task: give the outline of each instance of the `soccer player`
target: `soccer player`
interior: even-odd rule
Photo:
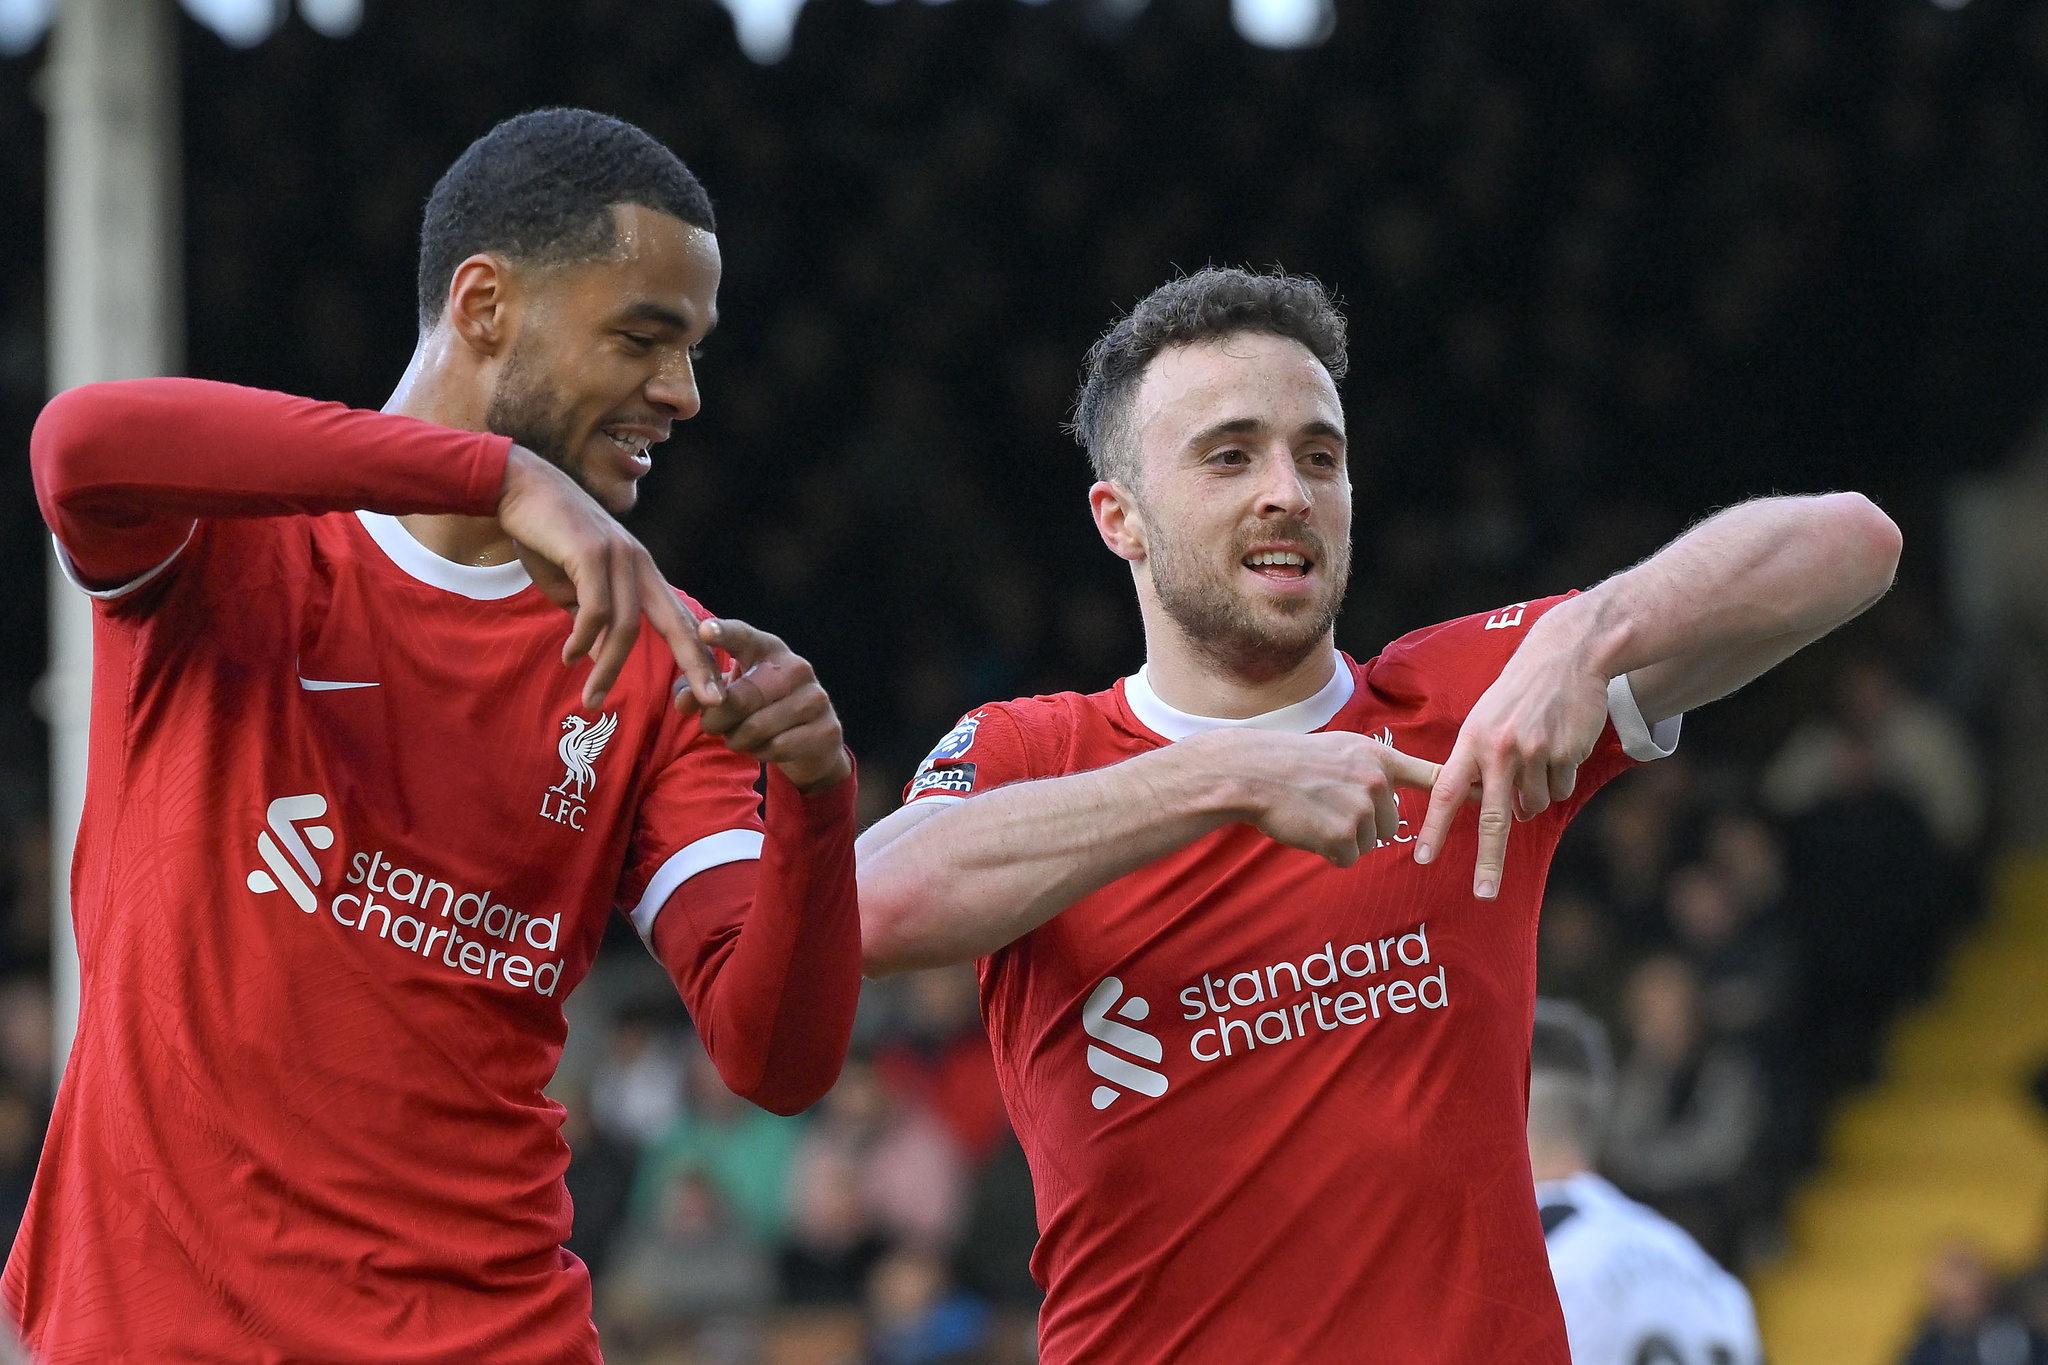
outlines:
[[[1764,1358],[1748,1291],[1678,1226],[1623,1194],[1593,1170],[1612,1085],[1613,1062],[1603,1028],[1583,1011],[1561,1000],[1538,999],[1533,1030],[1527,1134],[1539,1213],[1575,1365],[1760,1365]]]
[[[588,1274],[561,1245],[570,1228],[561,1109],[543,1094],[564,1042],[563,1000],[587,971],[614,908],[630,919],[675,980],[724,1079],[756,1104],[793,1114],[828,1090],[844,1057],[860,975],[852,860],[853,774],[828,697],[780,639],[682,601],[613,516],[630,508],[653,446],[700,409],[692,352],[714,325],[720,258],[709,199],[682,162],[637,128],[586,111],[550,110],[509,120],[469,147],[432,192],[421,237],[419,348],[384,414],[188,379],[89,385],[53,400],[32,436],[36,489],[68,570],[95,605],[91,768],[73,881],[83,990],[78,1031],[4,1292],[43,1365],[151,1361],[598,1362]]]
[[[1033,1167],[1040,1217],[1041,1348],[1047,1365],[1236,1362],[1563,1363],[1566,1342],[1536,1214],[1523,1130],[1538,910],[1547,865],[1564,825],[1602,783],[1675,745],[1681,713],[1735,687],[1870,605],[1889,586],[1900,544],[1895,526],[1857,494],[1755,501],[1714,516],[1644,563],[1582,594],[1518,603],[1408,635],[1362,666],[1335,650],[1332,631],[1351,563],[1342,318],[1313,281],[1208,269],[1155,290],[1090,352],[1075,422],[1098,476],[1089,500],[1103,542],[1130,564],[1145,626],[1146,666],[1109,689],[981,706],[943,738],[909,786],[906,807],[871,828],[858,845],[865,959],[870,974],[975,958],[1007,1106]],[[1454,819],[1476,795],[1478,820]]]

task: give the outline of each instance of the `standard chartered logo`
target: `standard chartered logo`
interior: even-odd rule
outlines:
[[[311,915],[317,908],[312,888],[322,883],[321,869],[313,857],[312,848],[327,849],[333,845],[335,837],[331,827],[317,824],[300,824],[326,815],[329,806],[322,794],[312,793],[274,799],[267,808],[268,829],[257,835],[257,849],[270,871],[252,870],[245,880],[250,890],[261,895],[285,889],[301,910]]]
[[[1113,1084],[1098,1085],[1091,1095],[1093,1106],[1100,1111],[1117,1101],[1126,1090],[1157,1098],[1168,1090],[1168,1079],[1163,1073],[1129,1060],[1133,1056],[1155,1064],[1163,1060],[1163,1047],[1156,1036],[1109,1017],[1112,1006],[1122,1019],[1142,1023],[1150,1013],[1148,1001],[1134,995],[1124,1000],[1124,988],[1120,979],[1111,975],[1098,984],[1083,1004],[1082,1021],[1085,1032],[1104,1046],[1088,1045],[1087,1062],[1092,1073]]]

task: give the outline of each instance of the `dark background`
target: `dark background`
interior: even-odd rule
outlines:
[[[819,666],[861,759],[867,814],[884,811],[919,756],[970,706],[1033,691],[1104,687],[1143,657],[1126,568],[1099,546],[1085,511],[1086,461],[1062,431],[1083,351],[1120,311],[1177,271],[1231,262],[1317,274],[1347,303],[1358,554],[1339,642],[1361,658],[1410,628],[1598,581],[1717,507],[1769,491],[1865,490],[1903,525],[1908,551],[1898,591],[1869,617],[1747,692],[1687,719],[1686,759],[1596,802],[1552,884],[1576,899],[1577,959],[1544,948],[1545,988],[1580,992],[1626,1038],[1623,969],[1677,948],[1708,981],[1764,982],[1773,1013],[1724,1044],[1757,1058],[1772,1120],[1729,1189],[1750,1191],[1723,1255],[1769,1254],[1778,1202],[1809,1158],[1830,1095],[1869,1076],[1882,1018],[1928,983],[1829,958],[1825,944],[1873,942],[1864,901],[1829,909],[1835,869],[1852,862],[1931,950],[1969,919],[1981,844],[1934,852],[1901,793],[1838,792],[1814,811],[1772,811],[1744,873],[1781,857],[1787,874],[1726,950],[1706,951],[1665,917],[1718,818],[1755,819],[1757,768],[1800,723],[1824,720],[1848,662],[1874,656],[1927,706],[1988,739],[1988,699],[1943,615],[1942,510],[1956,476],[1999,466],[2038,419],[2048,358],[2048,3],[1758,0],[1339,1],[1332,39],[1308,53],[1262,53],[1239,39],[1220,0],[1153,0],[1132,20],[1097,0],[811,0],[781,65],[747,62],[713,0],[370,0],[361,31],[335,42],[293,20],[261,47],[240,52],[182,23],[188,373],[379,406],[413,347],[415,238],[422,201],[444,166],[499,118],[545,104],[584,104],[637,121],[681,153],[714,195],[726,268],[719,328],[700,371],[706,408],[659,454],[632,523],[674,580],[713,607],[780,632]],[[30,698],[44,664],[46,542],[29,488],[26,437],[44,395],[41,52],[0,62],[0,670],[0,967],[28,1004],[1,1033],[0,1221],[25,1192],[48,1081],[32,1026],[46,949],[44,738]],[[669,1226],[661,1152],[722,1111],[701,1096],[678,1101],[670,1138],[604,1136],[604,1085],[647,1074],[671,1088],[693,1046],[664,981],[648,996],[616,974],[585,988],[600,1039],[564,1088],[578,1151],[579,1236],[588,1245],[746,1247],[729,1224]],[[891,1123],[916,1118],[915,1077],[974,1073],[979,1031],[937,992],[869,999],[852,1074],[898,1086]],[[1009,1140],[982,1147],[950,1274],[1028,1323],[1029,1189]],[[844,1085],[805,1131],[867,1143]]]
[[[897,776],[965,705],[1039,686],[1101,686],[1138,658],[1125,575],[1085,520],[1085,462],[1061,432],[1081,352],[1118,311],[1175,270],[1232,261],[1316,273],[1349,304],[1360,558],[1343,643],[1366,654],[1404,629],[1528,594],[1589,584],[1714,506],[1770,490],[1865,489],[1906,525],[1911,581],[1932,585],[1945,480],[1996,463],[2032,419],[2042,391],[2048,236],[2048,6],[1981,0],[1957,13],[1901,4],[1343,3],[1328,45],[1295,55],[1248,48],[1213,0],[1158,0],[1123,26],[1081,1],[811,2],[786,62],[764,69],[741,58],[714,3],[373,3],[357,35],[331,42],[293,21],[260,48],[236,52],[187,20],[183,25],[189,373],[378,405],[410,353],[417,212],[439,170],[498,117],[547,103],[584,103],[640,122],[683,154],[717,199],[727,266],[722,326],[702,372],[707,409],[664,451],[635,522],[676,580],[722,611],[760,618],[815,658],[859,748]],[[23,448],[41,394],[43,125],[33,55],[1,61],[0,460],[6,461],[0,702],[23,779],[40,767],[21,703],[41,668],[42,566]]]

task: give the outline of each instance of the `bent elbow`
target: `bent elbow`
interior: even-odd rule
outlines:
[[[30,458],[32,477],[45,518],[55,527],[54,515],[59,508],[75,509],[92,498],[96,486],[121,477],[117,461],[130,456],[152,429],[138,388],[153,381],[106,381],[81,385],[57,394],[44,405],[30,433]]]
[[[865,978],[879,979],[922,965],[912,960],[904,922],[909,908],[900,903],[894,889],[879,878],[870,878],[860,884],[861,972]]]
[[[753,1076],[736,1076],[720,1065],[721,1078],[732,1093],[766,1111],[786,1117],[803,1113],[824,1097],[836,1084],[845,1059],[846,1048],[843,1044],[828,1054],[778,1064],[773,1058]]]
[[[1856,583],[1865,605],[1886,593],[1894,579],[1903,549],[1903,535],[1895,521],[1862,493],[1849,492],[1832,495],[1841,529],[1841,540],[1849,561],[1854,566]]]
[[[836,1083],[842,1066],[836,1061],[830,1068],[807,1078],[800,1078],[780,1084],[767,1084],[741,1096],[768,1112],[784,1117],[793,1117],[806,1111],[823,1099]]]

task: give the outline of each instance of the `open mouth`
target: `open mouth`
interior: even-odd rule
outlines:
[[[630,456],[644,458],[654,440],[649,433],[629,428],[603,428],[602,435],[622,452]]]
[[[1300,551],[1291,549],[1258,550],[1245,556],[1241,563],[1251,571],[1269,579],[1292,581],[1307,577],[1314,567],[1313,560]]]

